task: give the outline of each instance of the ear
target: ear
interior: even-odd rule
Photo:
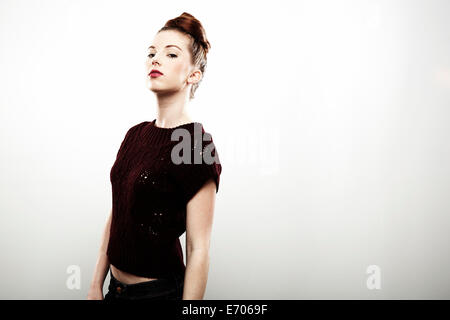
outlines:
[[[188,79],[188,84],[193,84],[197,83],[201,80],[202,76],[202,73],[199,69],[195,69],[191,74]]]

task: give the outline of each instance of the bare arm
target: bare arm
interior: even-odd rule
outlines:
[[[184,285],[183,300],[202,300],[206,289],[209,267],[209,251],[215,202],[216,190],[216,186],[214,180],[209,180],[190,201],[187,206],[186,239],[186,271]]]
[[[88,295],[88,299],[103,299],[103,287],[104,281],[108,272],[110,264],[106,253],[109,241],[110,229],[111,225],[112,213],[112,208],[106,223],[102,238],[101,246],[99,252],[98,258],[96,264]]]

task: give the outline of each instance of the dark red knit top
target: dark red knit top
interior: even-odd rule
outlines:
[[[217,194],[222,168],[211,135],[205,131],[201,123],[194,122],[171,128],[162,128],[155,126],[156,119],[150,122],[145,121],[130,128],[121,144],[115,161],[109,174],[112,186],[112,219],[107,253],[110,263],[121,270],[139,276],[153,278],[160,278],[175,274],[184,276],[185,270],[182,248],[179,238],[186,230],[186,206],[188,202],[210,178],[215,180]],[[175,153],[185,160],[177,165]],[[190,152],[190,161],[186,160]],[[208,152],[210,157],[203,157]]]

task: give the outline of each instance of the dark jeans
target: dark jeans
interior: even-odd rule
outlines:
[[[107,293],[104,298],[104,301],[129,300],[181,300],[182,298],[184,283],[184,278],[180,275],[173,275],[167,278],[157,278],[159,279],[133,284],[126,284],[121,282],[115,278],[110,269],[110,281]]]

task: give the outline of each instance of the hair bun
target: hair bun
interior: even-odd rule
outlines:
[[[205,31],[202,25],[199,20],[192,15],[184,11],[181,15],[173,19],[167,21],[162,29],[162,30],[169,29],[176,29],[181,31],[189,35],[202,47],[206,54],[209,50],[211,46],[208,40],[207,40]]]

